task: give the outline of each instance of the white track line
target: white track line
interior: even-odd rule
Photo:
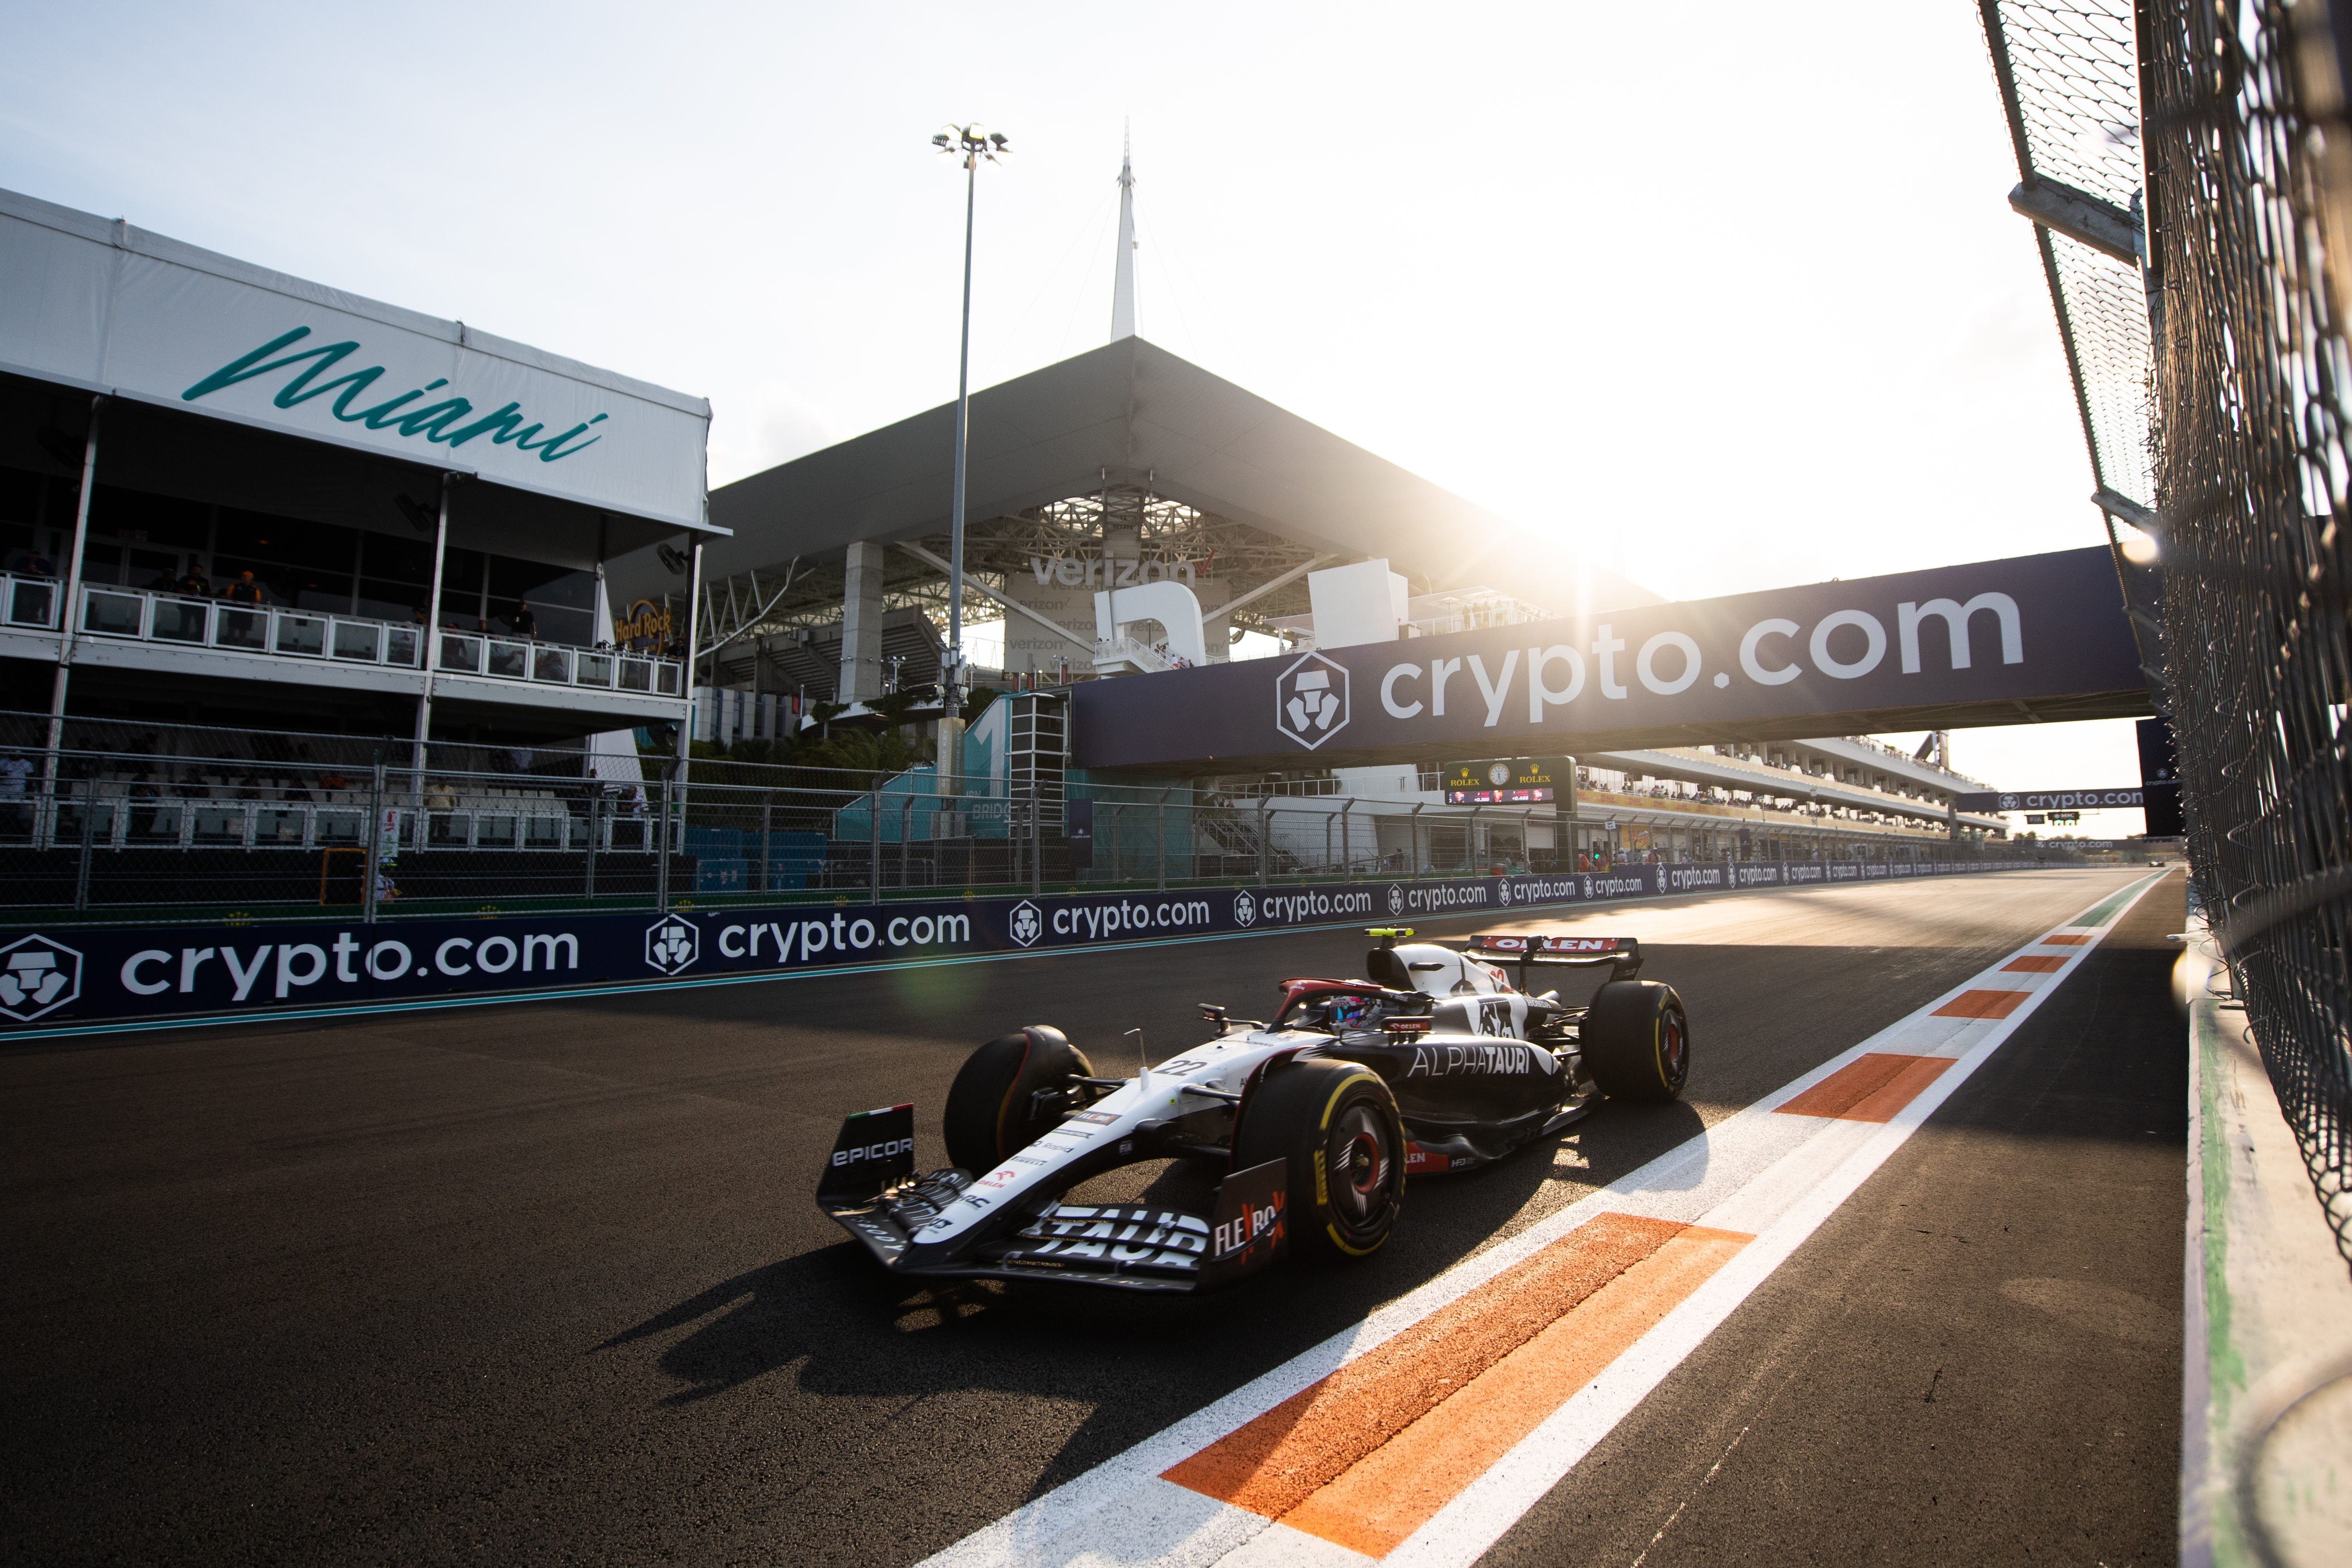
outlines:
[[[1471,1564],[1744,1301],[1999,1048],[2161,878],[2159,873],[2123,890],[2104,926],[2053,928],[2052,932],[2090,936],[2049,973],[2008,973],[2003,966],[2021,955],[2059,956],[2038,938],[1902,1019],[1615,1182],[1444,1274],[1194,1414],[926,1560],[921,1568],[1090,1568],[1095,1564],[1325,1568],[1372,1560],[1160,1479],[1166,1470],[1607,1211],[1752,1233],[1757,1238],[1384,1560],[1423,1568]],[[1776,1109],[1867,1053],[1949,1058],[1954,1063],[1885,1124],[1778,1114]],[[2025,991],[2027,999],[2003,1020],[1934,1016],[1966,991]]]

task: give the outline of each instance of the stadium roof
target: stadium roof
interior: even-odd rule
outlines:
[[[1562,614],[1659,603],[1660,598],[1615,574],[1582,562],[1560,542],[1506,520],[1139,337],[1129,337],[974,394],[971,403],[968,517],[975,522],[1128,484],[1339,560],[1384,556],[1421,591],[1496,584],[1534,605]],[[954,408],[950,403],[713,490],[709,521],[733,532],[706,550],[705,581],[722,581],[751,571],[780,579],[796,558],[803,568],[838,562],[849,542],[907,542],[945,535],[950,513]],[[656,593],[677,585],[646,553],[615,567],[623,591]]]

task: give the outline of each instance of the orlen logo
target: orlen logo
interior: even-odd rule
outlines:
[[[868,1161],[883,1160],[912,1152],[912,1138],[901,1138],[848,1149],[835,1150],[831,1156],[831,1163],[837,1168]]]
[[[1276,1192],[1265,1205],[1253,1205],[1244,1215],[1213,1227],[1211,1260],[1223,1260],[1233,1257],[1261,1238],[1281,1239],[1286,1194]]]
[[[1310,751],[1317,748],[1349,723],[1349,671],[1343,666],[1318,654],[1307,653],[1282,670],[1277,679],[1276,727],[1279,732]]]

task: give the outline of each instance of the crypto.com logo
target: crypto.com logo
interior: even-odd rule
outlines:
[[[1245,928],[1254,924],[1257,911],[1256,900],[1251,892],[1245,890],[1236,894],[1234,904],[1234,916],[1237,923]]]
[[[1282,670],[1277,679],[1276,727],[1280,733],[1309,750],[1316,749],[1348,724],[1349,714],[1349,686],[1350,674],[1345,667],[1317,653],[1307,653]]]
[[[26,937],[0,951],[5,954],[5,966],[0,966],[0,1016],[29,1023],[78,999],[80,991],[81,953],[38,934]]]
[[[1010,915],[1009,936],[1018,945],[1024,948],[1034,943],[1043,934],[1044,923],[1041,912],[1034,904],[1025,900],[1014,907]]]
[[[699,929],[690,921],[672,917],[656,922],[646,930],[645,957],[648,965],[663,975],[674,975],[690,966],[698,956]]]

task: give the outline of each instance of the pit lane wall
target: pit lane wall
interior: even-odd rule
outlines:
[[[1146,943],[1302,928],[1396,923],[1471,914],[1493,919],[1587,903],[1851,881],[1926,879],[2028,868],[2011,863],[1727,862],[1627,867],[1587,873],[1150,891],[1115,891],[810,906],[683,908],[669,910],[269,926],[186,926],[0,934],[0,1030],[230,1013],[245,1015],[619,985],[752,978],[820,970]]]

